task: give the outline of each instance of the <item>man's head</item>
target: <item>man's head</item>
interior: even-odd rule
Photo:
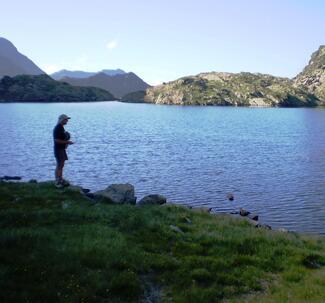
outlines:
[[[61,114],[58,119],[58,124],[62,124],[63,125],[67,124],[67,123],[70,118],[70,117],[64,114]]]

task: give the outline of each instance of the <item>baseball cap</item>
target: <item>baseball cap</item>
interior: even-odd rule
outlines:
[[[58,118],[58,123],[60,123],[65,120],[71,119],[72,118],[64,114],[61,114]]]

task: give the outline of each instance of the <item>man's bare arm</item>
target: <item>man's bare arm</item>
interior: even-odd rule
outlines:
[[[69,141],[59,139],[55,139],[55,142],[61,144],[73,144],[73,142],[69,140]]]

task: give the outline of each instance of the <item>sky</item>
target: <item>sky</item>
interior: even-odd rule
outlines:
[[[299,73],[308,62],[312,53],[325,43],[325,0],[163,0],[159,1],[155,0],[94,0],[90,1],[64,0],[30,0],[26,1],[10,0],[0,0],[0,36],[9,40],[17,47],[19,51],[27,56],[46,72],[51,73],[62,69],[92,71],[121,68],[126,71],[132,71],[151,85],[174,80],[181,77],[210,71],[227,72],[257,72],[286,77],[292,77]]]

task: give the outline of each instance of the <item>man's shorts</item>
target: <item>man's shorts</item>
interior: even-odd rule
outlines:
[[[55,149],[54,152],[55,157],[58,165],[65,163],[63,162],[67,160],[68,160],[67,154],[65,149]]]

